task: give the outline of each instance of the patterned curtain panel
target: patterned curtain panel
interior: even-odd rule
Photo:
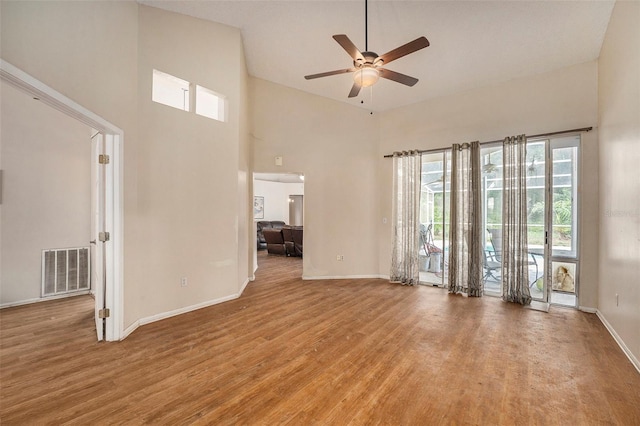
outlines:
[[[419,214],[421,171],[421,154],[417,151],[394,152],[393,159],[393,210],[392,214],[393,242],[390,278],[391,282],[399,282],[405,285],[417,285],[419,281],[419,266],[418,257],[419,235]]]
[[[503,300],[527,305],[531,303],[531,297],[528,284],[528,267],[527,210],[526,175],[527,170],[526,157],[526,135],[521,135],[514,137],[507,137],[503,143],[503,215],[502,274]]]
[[[450,293],[463,293],[470,296],[481,297],[483,292],[483,283],[482,279],[483,271],[482,261],[483,251],[481,247],[482,233],[482,208],[480,151],[479,142],[461,144],[454,144],[452,150],[450,214],[450,235],[448,289]]]

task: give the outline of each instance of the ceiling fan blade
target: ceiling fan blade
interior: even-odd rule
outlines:
[[[356,82],[354,82],[354,84],[348,96],[350,98],[357,97],[361,88],[360,84]]]
[[[381,68],[379,68],[380,77],[388,79],[409,86],[414,86],[419,80],[413,77],[393,71]]]
[[[378,57],[383,61],[385,65],[392,61],[429,46],[429,41],[423,36],[406,44],[384,54]]]
[[[335,35],[333,37],[343,48],[352,58],[355,61],[361,60],[360,61],[364,62],[365,60],[362,54],[346,35],[343,34]]]
[[[309,80],[328,76],[347,73],[352,72],[356,70],[355,68],[348,68],[350,69],[345,69],[326,72],[317,74],[309,75],[305,76],[305,79]]]

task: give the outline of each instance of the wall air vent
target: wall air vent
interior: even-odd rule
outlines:
[[[90,276],[89,247],[76,247],[78,248],[56,249],[47,249],[42,251],[42,297],[73,293],[78,292],[87,292],[90,288]]]

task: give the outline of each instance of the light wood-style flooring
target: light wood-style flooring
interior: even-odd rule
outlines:
[[[141,424],[292,425],[327,424],[437,425],[441,424],[640,425],[640,376],[595,315],[556,307],[549,314],[527,309],[489,297],[471,298],[449,295],[442,289],[427,287],[405,287],[374,279],[301,281],[301,259],[269,256],[260,252],[257,276],[239,299],[141,327],[120,343],[96,343],[93,322],[93,300],[86,296],[0,310],[0,421],[1,425],[48,424]]]

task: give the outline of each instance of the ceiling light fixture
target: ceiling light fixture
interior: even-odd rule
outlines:
[[[424,37],[420,37],[382,55],[377,54],[368,50],[368,1],[365,0],[365,50],[361,52],[345,34],[338,34],[333,36],[334,40],[349,54],[353,60],[353,66],[349,68],[304,76],[307,80],[347,73],[353,73],[354,83],[348,97],[350,98],[357,97],[362,87],[371,87],[381,78],[391,80],[410,87],[415,85],[418,81],[416,78],[403,74],[389,70],[383,67],[393,61],[424,48],[429,47],[429,41]]]
[[[377,82],[379,78],[380,74],[378,70],[374,68],[370,67],[365,67],[354,72],[354,81],[360,84],[361,87],[367,87],[371,86]]]
[[[487,174],[491,174],[497,170],[497,166],[491,162],[491,155],[494,151],[490,151],[488,154],[487,159],[488,157],[488,162],[483,165],[482,169],[483,173]]]
[[[536,171],[536,166],[535,157],[533,157],[531,161],[531,163],[528,167],[528,171],[530,174],[534,174]]]

